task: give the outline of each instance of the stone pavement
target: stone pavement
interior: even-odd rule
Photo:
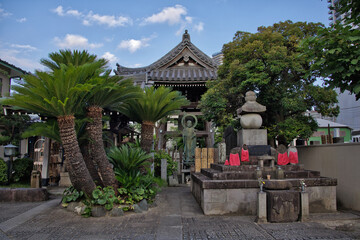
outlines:
[[[0,203],[0,239],[33,239],[37,240],[48,239],[162,239],[166,240],[179,239],[360,239],[360,214],[356,212],[340,212],[328,214],[311,214],[310,222],[300,223],[258,224],[254,223],[255,216],[204,216],[200,208],[191,194],[189,186],[166,188],[158,195],[155,206],[144,213],[127,213],[121,217],[84,218],[61,208],[59,204],[60,198],[41,203]]]

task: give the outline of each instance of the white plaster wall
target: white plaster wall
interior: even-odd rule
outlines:
[[[360,143],[348,143],[344,144],[338,144],[303,146],[298,146],[299,162],[304,165],[305,169],[308,169],[320,171],[322,177],[323,176],[337,178],[338,184],[336,191],[337,200],[343,207],[355,210],[360,211],[360,186],[359,182],[360,170]]]

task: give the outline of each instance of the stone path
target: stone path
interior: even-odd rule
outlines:
[[[34,239],[38,240],[47,239],[162,239],[166,240],[179,239],[360,239],[360,217],[358,213],[342,212],[331,214],[312,214],[310,222],[302,223],[260,224],[254,223],[254,216],[205,216],[191,194],[189,187],[177,187],[173,188],[165,188],[158,196],[155,207],[150,208],[147,212],[138,214],[132,213],[121,217],[83,218],[61,208],[58,204],[60,199],[51,200],[41,204],[37,203],[0,203],[0,239]]]

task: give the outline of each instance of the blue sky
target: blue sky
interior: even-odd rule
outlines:
[[[180,1],[160,0],[134,0],[130,1],[110,0],[89,0],[85,1],[75,0],[0,0],[0,58],[25,70],[32,72],[36,69],[44,70],[43,66],[39,63],[41,58],[47,58],[48,54],[63,49],[86,49],[91,53],[109,59],[112,70],[116,63],[129,67],[147,66],[157,60],[178,44],[185,29],[188,29],[193,43],[204,52],[210,56],[215,52],[219,52],[224,44],[230,42],[237,31],[256,32],[258,26],[269,26],[277,22],[285,20],[315,22],[320,22],[328,26],[328,3],[324,0],[187,0]]]

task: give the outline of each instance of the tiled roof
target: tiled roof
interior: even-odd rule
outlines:
[[[197,81],[203,82],[208,80],[212,80],[217,78],[217,64],[208,56],[191,43],[190,39],[190,35],[185,31],[182,41],[175,47],[169,52],[161,58],[155,62],[148,66],[139,68],[128,68],[117,64],[117,69],[113,71],[118,75],[130,75],[143,74],[147,72],[148,80],[157,81],[175,82],[177,81],[181,82],[186,81],[196,82]],[[177,59],[181,55],[185,48],[200,64],[196,67],[190,67],[186,66],[173,68],[165,66],[175,59]]]
[[[201,82],[210,80],[215,79],[217,75],[215,70],[210,69],[206,69],[196,68],[190,69],[178,68],[180,69],[176,69],[154,70],[150,71],[148,75],[149,80],[157,81],[157,82],[161,81],[165,81],[169,82],[170,81],[174,82],[179,81],[183,82],[186,81],[196,82],[197,81]]]

